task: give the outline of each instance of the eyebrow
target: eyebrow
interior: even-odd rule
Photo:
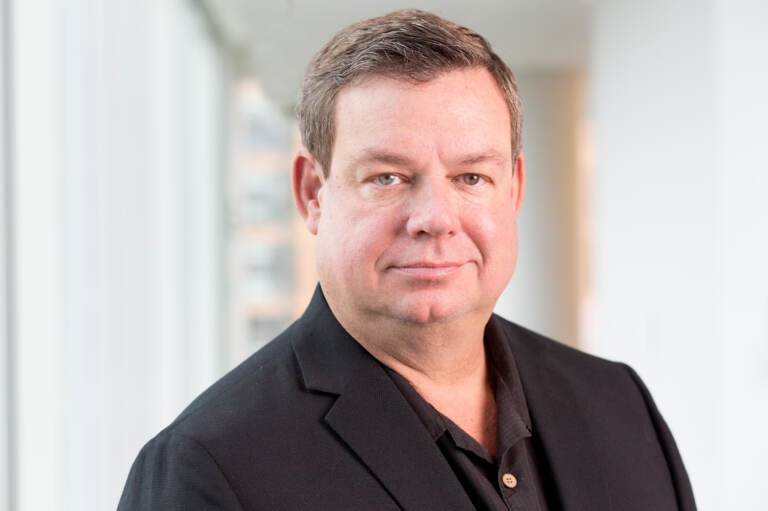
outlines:
[[[406,166],[410,167],[415,166],[415,162],[403,155],[386,150],[374,149],[364,149],[354,160],[359,163],[370,163],[374,162],[379,163],[384,163],[399,166]]]
[[[413,167],[417,166],[415,161],[404,155],[386,150],[378,149],[364,149],[354,160],[359,163],[367,163],[374,162],[406,167]],[[498,163],[503,163],[505,159],[503,155],[494,150],[488,150],[463,156],[457,163],[461,165],[472,165],[489,161],[494,161]]]
[[[503,163],[505,159],[503,155],[493,150],[488,151],[475,154],[471,154],[460,160],[460,164],[465,165],[472,165],[489,161],[494,161],[498,163]]]

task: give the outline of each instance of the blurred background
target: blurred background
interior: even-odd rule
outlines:
[[[764,508],[768,420],[768,112],[768,4],[762,0],[501,0],[393,2],[281,0],[0,0],[0,163],[0,510],[113,510],[133,459],[144,442],[170,422],[194,396],[291,322],[308,301],[315,282],[312,241],[294,215],[289,186],[290,160],[298,139],[292,109],[305,64],[322,43],[347,23],[407,6],[423,7],[481,32],[516,72],[524,104],[528,190],[522,214],[519,267],[496,309],[508,318],[592,353],[632,364],[647,382],[679,443],[702,511]]]

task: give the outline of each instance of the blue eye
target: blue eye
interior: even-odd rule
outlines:
[[[400,180],[398,176],[394,174],[389,173],[387,174],[382,174],[375,177],[374,180],[375,183],[384,186],[390,186],[399,182]]]

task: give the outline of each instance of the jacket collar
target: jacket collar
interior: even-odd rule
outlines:
[[[438,502],[441,510],[473,510],[472,504],[437,446],[399,390],[380,364],[347,333],[331,313],[319,285],[304,315],[300,318],[292,342],[304,386],[309,391],[339,395],[323,420],[359,458],[404,510],[433,509]]]

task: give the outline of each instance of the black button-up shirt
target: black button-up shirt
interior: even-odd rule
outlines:
[[[394,371],[387,368],[388,373],[428,430],[464,488],[468,496],[478,510],[548,511],[547,502],[535,456],[530,417],[514,359],[508,344],[488,329],[485,340],[486,354],[494,388],[497,413],[497,457],[492,456],[483,446],[452,421],[443,415],[419,395],[406,379]]]

